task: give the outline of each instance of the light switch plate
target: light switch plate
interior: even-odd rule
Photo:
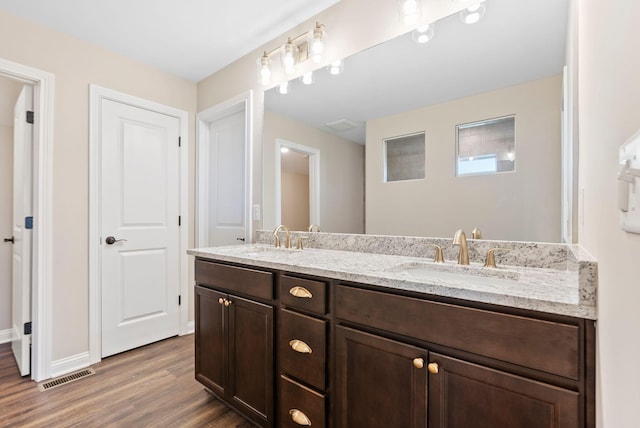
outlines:
[[[261,218],[261,214],[260,205],[258,204],[254,204],[252,207],[252,219],[255,221],[259,221]]]

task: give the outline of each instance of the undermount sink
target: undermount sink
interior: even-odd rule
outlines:
[[[416,262],[398,264],[388,270],[392,272],[403,272],[413,277],[420,279],[445,279],[465,281],[485,279],[518,281],[520,276],[519,272],[498,268],[486,268],[481,266]]]

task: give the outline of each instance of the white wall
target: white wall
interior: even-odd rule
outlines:
[[[582,0],[580,4],[579,25],[579,59],[580,201],[580,244],[598,259],[599,280],[598,301],[599,317],[597,326],[598,338],[598,426],[608,428],[626,428],[637,427],[639,423],[640,386],[640,311],[637,306],[640,301],[640,235],[627,234],[618,227],[617,192],[618,148],[640,128],[640,58],[637,53],[640,42],[640,3],[636,0],[615,0],[604,2]]]
[[[12,174],[13,168],[13,126],[0,125],[0,239],[7,238],[12,236],[12,208],[13,178]],[[0,331],[6,330],[11,328],[11,273],[12,244],[0,241]]]
[[[88,351],[88,248],[89,244],[88,227],[88,154],[89,84],[93,83],[112,89],[184,110],[189,111],[189,144],[193,147],[195,131],[193,123],[196,106],[196,84],[148,66],[0,10],[0,27],[4,36],[0,38],[0,57],[55,74],[55,104],[53,158],[53,268],[52,357],[54,361]],[[189,207],[190,224],[193,225],[193,196],[191,196]],[[190,164],[193,170],[193,149]],[[193,189],[193,179],[189,187]]]
[[[485,239],[554,242],[560,242],[560,189],[561,171],[560,110],[562,91],[562,75],[552,77],[368,121],[367,125],[366,174],[366,233],[423,236],[452,236],[457,229],[463,228],[468,233],[477,226],[482,232]],[[516,172],[456,177],[456,125],[505,116],[516,115],[515,138]],[[410,134],[425,131],[426,147],[426,179],[384,183],[384,139]]]
[[[347,233],[364,233],[364,146],[343,139],[270,111],[266,111],[264,117],[263,147],[265,156],[263,168],[264,176],[264,227],[271,230],[277,226],[275,218],[275,156],[281,156],[276,152],[275,143],[277,138],[319,150],[320,168],[320,218],[319,225],[323,232]]]

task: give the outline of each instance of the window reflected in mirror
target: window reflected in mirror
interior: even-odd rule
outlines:
[[[458,125],[456,129],[457,143],[457,153],[456,176],[484,174],[492,174],[515,171],[515,116],[500,118]]]
[[[425,178],[425,133],[420,133],[405,136],[390,138],[385,140],[385,182],[390,182],[423,179]]]

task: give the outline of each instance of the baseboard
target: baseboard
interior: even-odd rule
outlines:
[[[11,329],[1,330],[0,331],[0,344],[2,344],[10,342],[14,339],[13,329],[9,328]]]
[[[78,370],[85,368],[90,366],[90,356],[89,352],[85,352],[78,354],[58,360],[52,362],[51,367],[51,377],[54,378]]]

